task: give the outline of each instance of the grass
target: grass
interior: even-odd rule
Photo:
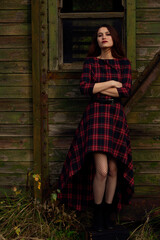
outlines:
[[[4,200],[0,202],[0,239],[5,240],[17,239],[18,240],[34,239],[38,240],[42,239],[49,240],[75,240],[80,240],[79,232],[84,230],[83,226],[78,219],[75,211],[68,211],[64,209],[64,205],[58,207],[55,197],[55,192],[54,195],[54,201],[53,199],[47,203],[41,204],[31,197],[30,193],[26,192],[22,192],[17,190],[11,198],[6,195]]]
[[[130,237],[126,240],[159,240],[160,238],[160,207],[159,207],[152,210],[148,213],[146,214],[145,221],[135,228],[130,235]]]
[[[13,239],[18,240],[81,240],[86,238],[81,234],[86,232],[85,228],[90,226],[92,219],[92,213],[89,211],[80,213],[80,214],[73,210],[68,210],[64,208],[64,205],[60,205],[57,201],[57,193],[55,192],[51,194],[51,199],[43,204],[41,204],[37,201],[31,196],[30,191],[26,192],[22,192],[21,190],[15,188],[11,197],[7,196],[0,202],[0,240],[9,240]],[[160,207],[154,209],[148,213],[146,215],[144,222],[135,227],[132,231],[128,240],[160,240]],[[128,225],[128,228],[133,229],[133,222],[132,227]]]

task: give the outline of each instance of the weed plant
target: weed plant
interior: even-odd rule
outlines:
[[[144,223],[140,224],[131,234],[129,238],[126,240],[160,240],[160,207],[152,209],[148,214],[147,212]]]
[[[46,203],[41,204],[33,198],[29,192],[23,192],[15,188],[13,196],[10,197],[6,195],[6,196],[0,203],[0,239],[5,240],[9,240],[13,239],[20,240],[32,239],[41,240],[45,239],[46,240],[80,240],[79,232],[84,230],[83,226],[77,218],[76,212],[71,210],[67,212],[64,208],[64,205],[58,206],[56,198],[56,192],[52,194],[51,200]]]

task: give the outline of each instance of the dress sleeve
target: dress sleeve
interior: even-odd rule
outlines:
[[[91,67],[91,63],[89,59],[87,58],[86,58],[83,65],[83,71],[81,75],[80,82],[80,90],[81,94],[85,95],[89,95],[92,96],[93,94],[93,88],[95,83],[93,82],[92,81],[92,76],[91,71],[92,73]]]
[[[131,67],[130,61],[127,59],[124,65],[124,68],[122,70],[122,86],[121,88],[117,88],[118,94],[119,92],[119,97],[129,97],[131,93],[132,82]]]

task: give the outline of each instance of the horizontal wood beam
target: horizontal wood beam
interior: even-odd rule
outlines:
[[[123,18],[124,16],[124,12],[99,12],[101,13],[97,12],[99,13],[93,12],[94,13],[90,12],[86,12],[84,13],[59,13],[59,17],[62,18],[86,18],[84,19],[89,18]]]

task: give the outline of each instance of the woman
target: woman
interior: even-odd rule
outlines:
[[[82,94],[89,95],[91,99],[84,112],[81,120],[76,131],[65,161],[59,181],[60,194],[58,194],[58,198],[64,202],[69,206],[81,210],[90,205],[92,200],[94,203],[94,228],[98,231],[102,231],[104,227],[108,228],[112,228],[113,224],[111,220],[111,214],[113,210],[113,206],[120,211],[122,202],[128,204],[134,191],[133,168],[129,132],[125,114],[121,102],[121,97],[129,97],[131,90],[132,81],[131,72],[131,66],[130,61],[126,58],[116,30],[111,25],[101,25],[98,29],[90,47],[88,55],[84,62],[82,75],[80,81],[80,90]]]

